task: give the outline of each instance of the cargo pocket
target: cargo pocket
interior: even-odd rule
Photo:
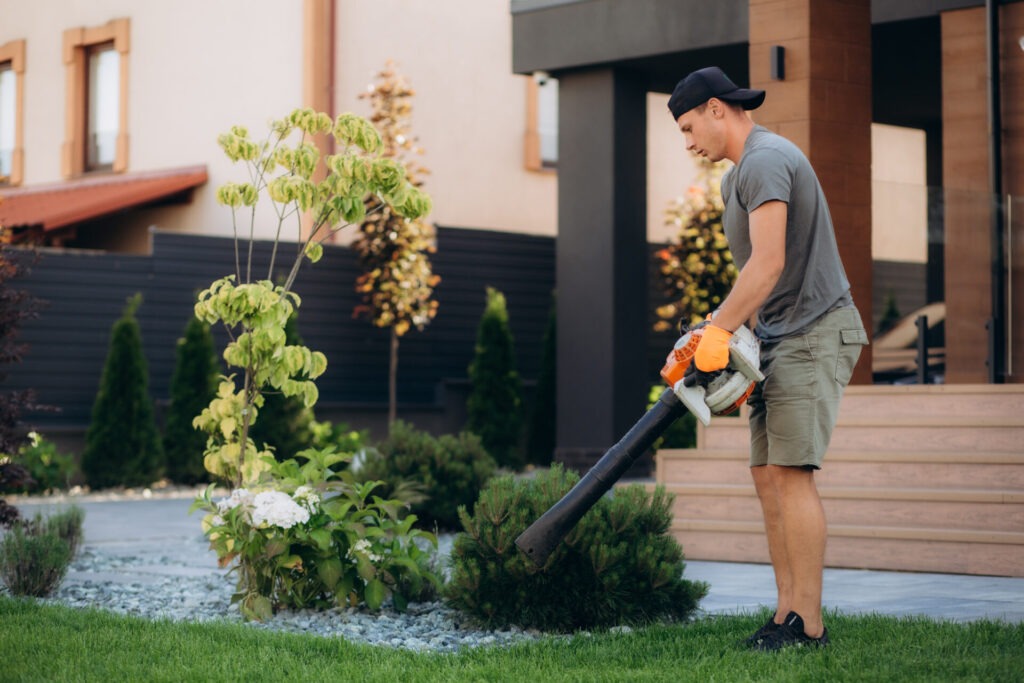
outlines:
[[[836,381],[845,386],[849,383],[855,366],[859,358],[863,346],[868,345],[868,338],[864,328],[840,330],[840,346],[837,361],[835,376]]]

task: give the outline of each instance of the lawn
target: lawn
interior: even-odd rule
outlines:
[[[481,648],[453,654],[418,653],[349,643],[342,640],[262,631],[241,624],[157,622],[0,596],[0,640],[3,657],[0,672],[2,681],[318,681],[609,681],[945,681],[949,680],[1020,681],[1024,675],[1024,624],[981,622],[964,624],[892,617],[826,615],[833,646],[823,650],[794,650],[773,654],[750,652],[737,643],[763,622],[765,614],[703,618],[687,625],[655,626],[624,633],[600,633],[551,638],[507,648]]]

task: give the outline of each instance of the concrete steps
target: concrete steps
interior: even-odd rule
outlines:
[[[828,566],[1024,576],[1024,386],[851,387],[844,398],[833,440],[822,471],[815,475],[831,530],[825,559]],[[708,428],[699,427],[697,449],[659,451],[656,457],[656,482],[675,494],[673,531],[690,559],[768,562],[760,508],[749,475],[748,456],[749,435],[745,413],[738,418],[716,418]]]

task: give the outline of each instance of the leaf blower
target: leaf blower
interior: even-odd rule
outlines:
[[[747,328],[742,326],[734,332],[730,344],[730,361],[726,369],[712,373],[702,373],[692,362],[705,322],[691,329],[681,329],[682,335],[668,355],[660,374],[668,386],[655,403],[636,423],[619,442],[612,446],[575,486],[518,537],[515,545],[539,567],[543,567],[558,545],[592,506],[617,482],[639,456],[646,452],[674,421],[688,410],[705,425],[709,424],[712,415],[724,415],[737,410],[752,392],[756,383],[765,379],[760,370],[759,342]]]

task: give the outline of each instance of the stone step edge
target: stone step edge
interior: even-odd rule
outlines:
[[[953,502],[999,504],[1024,504],[1024,490],[949,489],[933,488],[896,488],[850,487],[819,485],[818,489],[820,497],[830,499],[923,502]],[[664,483],[646,485],[647,490],[652,490],[659,485],[664,487],[667,492],[682,496],[750,497],[756,499],[756,492],[752,484],[705,484]]]
[[[1024,465],[1024,452],[1002,451],[985,451],[973,453],[954,451],[877,451],[857,449],[853,450],[836,449],[827,451],[824,462],[836,462],[899,463],[946,464],[1001,464]],[[750,454],[747,450],[732,448],[692,448],[688,449],[658,449],[655,456],[657,460],[747,460]]]
[[[829,525],[828,534],[830,538],[870,538],[909,541],[931,541],[974,544],[989,544],[1015,546],[1019,545],[1024,546],[1024,533],[992,531],[944,529],[920,527],[892,527],[849,525]],[[764,534],[764,522],[712,520],[675,519],[670,526],[671,532],[695,532]]]
[[[841,411],[835,427],[859,427],[904,428],[924,427],[933,428],[1024,428],[1024,415],[1014,416],[997,415],[993,416],[948,415],[932,416],[882,416],[844,415]],[[741,416],[737,418],[725,417],[712,419],[709,426],[700,425],[702,429],[712,430],[748,428],[748,420]]]

